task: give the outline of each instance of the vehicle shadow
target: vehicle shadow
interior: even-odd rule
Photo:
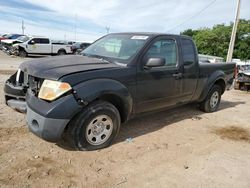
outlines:
[[[113,144],[113,145],[122,142],[126,141],[126,139],[133,139],[140,136],[157,131],[165,127],[178,122],[181,122],[182,120],[196,118],[200,115],[204,113],[198,109],[197,104],[189,104],[183,106],[168,110],[161,110],[161,111],[144,114],[139,117],[132,119],[126,123],[122,125],[118,136]],[[223,110],[228,108],[232,108],[241,104],[243,104],[246,102],[234,102],[222,100],[220,106],[218,110]],[[66,144],[68,143],[61,142],[57,144],[61,148],[72,151],[75,150]]]
[[[116,140],[114,144],[126,141],[126,139],[131,138],[135,138],[161,129],[172,124],[180,122],[183,120],[188,119],[198,119],[199,115],[203,114],[205,112],[200,111],[197,104],[189,104],[183,106],[172,109],[149,114],[138,117],[129,121],[121,127],[121,129],[117,139]],[[237,106],[241,104],[245,104],[245,102],[234,102],[222,100],[219,108],[218,111]]]
[[[25,58],[34,58],[32,59],[39,58],[50,57],[52,55],[33,55],[29,54],[29,56]]]

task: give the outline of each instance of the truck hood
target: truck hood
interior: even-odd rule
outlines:
[[[104,60],[96,58],[78,55],[66,55],[64,56],[50,57],[33,60],[25,62],[20,65],[20,69],[30,75],[41,78],[56,80],[60,79],[60,78],[69,74],[86,71],[90,71],[102,69],[107,69],[119,67],[119,65],[112,63],[110,63]]]

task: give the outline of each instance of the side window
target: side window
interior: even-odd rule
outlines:
[[[182,52],[183,56],[183,63],[187,65],[190,65],[194,63],[195,61],[195,54],[196,54],[193,42],[189,39],[181,39]]]
[[[153,43],[148,51],[147,50],[146,57],[149,58],[164,58],[166,62],[165,65],[166,66],[176,66],[177,62],[177,54],[176,43],[174,40],[170,39],[161,39],[163,40],[159,40]]]
[[[28,44],[34,44],[40,43],[40,39],[36,38],[32,38],[34,39],[30,40]],[[33,42],[34,42],[35,43],[33,43]]]
[[[49,39],[43,38],[41,40],[40,38],[40,43],[43,44],[49,44]]]

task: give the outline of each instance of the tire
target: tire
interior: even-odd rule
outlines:
[[[97,101],[86,107],[81,113],[80,113],[74,118],[71,121],[66,129],[63,137],[66,142],[69,146],[82,151],[90,150],[94,150],[101,149],[107,147],[112,144],[120,129],[121,120],[119,112],[113,104],[103,101]]]
[[[65,55],[66,54],[65,50],[59,50],[57,54],[60,55]]]
[[[20,50],[19,52],[19,56],[23,58],[27,57],[28,54],[27,53],[25,50]]]
[[[221,95],[222,91],[221,87],[218,85],[214,85],[209,92],[207,96],[204,101],[200,103],[200,109],[205,112],[209,113],[214,112],[218,109],[221,99]]]

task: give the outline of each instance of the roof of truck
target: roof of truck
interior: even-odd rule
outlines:
[[[122,32],[118,33],[109,33],[112,34],[124,34],[139,35],[145,35],[153,37],[156,36],[160,36],[164,35],[169,36],[180,37],[191,38],[191,37],[184,35],[170,34],[166,33],[150,32]]]
[[[50,38],[48,37],[35,35],[28,35],[29,38]]]

